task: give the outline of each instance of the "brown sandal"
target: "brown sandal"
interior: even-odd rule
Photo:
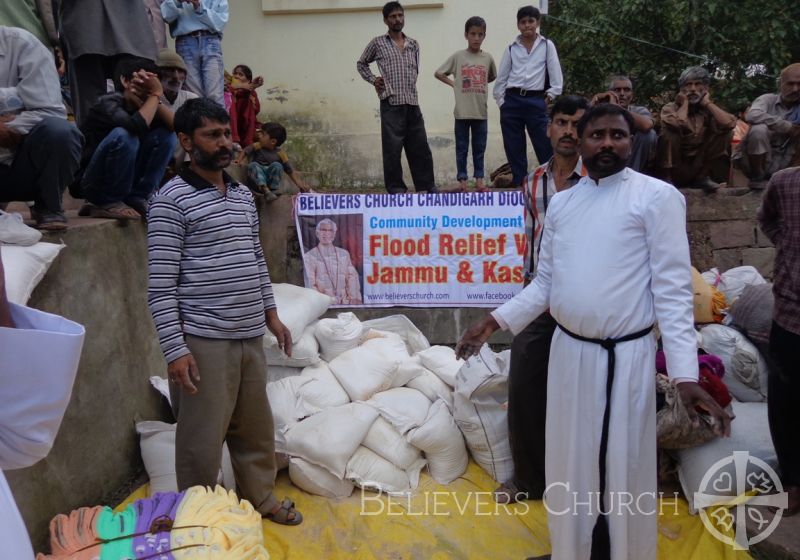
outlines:
[[[90,217],[122,220],[141,220],[141,215],[136,210],[121,202],[102,205],[103,206],[92,204],[88,210],[88,214]]]
[[[277,524],[293,526],[294,525],[299,525],[303,519],[302,515],[294,508],[295,504],[286,497],[281,503],[277,511],[264,514],[262,517]],[[289,515],[293,513],[295,518],[290,519]]]

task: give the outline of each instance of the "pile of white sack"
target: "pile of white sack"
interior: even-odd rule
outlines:
[[[463,475],[468,463],[468,447],[476,461],[498,481],[506,481],[513,473],[507,429],[507,395],[508,351],[497,355],[485,346],[480,355],[467,361],[457,360],[453,348],[432,345],[405,315],[396,315],[362,322],[352,313],[340,313],[337,318],[319,319],[332,303],[330,298],[313,290],[285,284],[272,285],[281,320],[291,332],[294,343],[290,358],[279,349],[275,337],[264,337],[269,380],[267,391],[274,419],[276,447],[281,468],[288,465],[291,481],[306,492],[332,498],[350,496],[355,486],[390,493],[408,493],[417,487],[421,470],[426,467],[434,480],[445,485]],[[145,435],[151,436],[153,423],[140,426],[142,451],[149,474]],[[227,464],[222,477],[230,478]],[[153,384],[163,384],[163,379],[155,378]],[[168,436],[171,427],[163,424]]]

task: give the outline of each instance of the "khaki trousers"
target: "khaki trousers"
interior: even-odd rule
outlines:
[[[197,394],[192,395],[171,384],[170,391],[177,421],[176,440],[176,471],[178,488],[182,491],[194,485],[215,486],[220,467],[223,441],[227,441],[231,457],[239,497],[246,499],[261,513],[267,513],[278,503],[273,494],[276,471],[273,418],[266,392],[267,370],[261,337],[240,340],[203,338],[186,334],[186,343],[197,364],[200,378]]]
[[[683,140],[682,135],[664,126],[658,139],[657,166],[662,173],[667,170],[671,173],[672,182],[676,186],[692,185],[696,182],[708,178],[712,166],[716,160],[727,157],[730,152],[730,147],[733,131],[725,131],[717,134],[707,131],[704,143],[694,154],[686,154],[683,149]]]

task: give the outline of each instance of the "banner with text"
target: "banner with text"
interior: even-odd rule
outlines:
[[[302,253],[306,286],[334,297],[338,306],[494,307],[513,297],[523,286],[523,256],[526,250],[522,193],[515,192],[418,193],[396,194],[302,194],[295,197],[296,225]]]

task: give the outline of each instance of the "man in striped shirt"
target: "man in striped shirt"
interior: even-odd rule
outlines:
[[[385,187],[389,193],[402,193],[407,191],[401,164],[401,154],[404,147],[416,191],[435,191],[433,163],[422,114],[419,107],[416,86],[419,69],[419,43],[402,32],[404,25],[404,10],[400,2],[387,2],[382,9],[384,22],[388,28],[387,34],[374,38],[367,46],[357,63],[357,69],[363,79],[373,85],[380,98],[381,129]],[[376,62],[381,74],[375,77],[370,68],[371,62]]]
[[[215,486],[220,465],[223,441],[228,442],[238,490],[265,517],[281,524],[299,524],[303,518],[288,499],[280,503],[272,496],[276,471],[273,420],[266,394],[266,364],[261,341],[267,327],[287,355],[291,355],[291,335],[278,317],[269,275],[259,240],[258,214],[250,190],[232,180],[223,170],[231,161],[232,151],[231,130],[227,111],[208,98],[188,100],[175,115],[174,125],[183,149],[190,155],[191,163],[153,195],[148,213],[149,305],[168,366],[172,401],[177,420],[176,443],[176,471],[179,490],[198,485]]]
[[[514,479],[503,482],[494,495],[497,502],[506,503],[529,499],[541,500],[545,487],[545,423],[548,364],[551,341],[557,324],[549,312],[545,312],[514,337],[511,348],[509,379],[508,425],[514,471]],[[558,192],[573,187],[586,173],[577,146],[577,123],[589,106],[588,100],[577,95],[561,96],[552,105],[547,133],[554,155],[548,162],[540,166],[522,181],[525,205],[525,221],[527,248],[525,255],[525,286],[535,277],[545,217],[550,200]]]

